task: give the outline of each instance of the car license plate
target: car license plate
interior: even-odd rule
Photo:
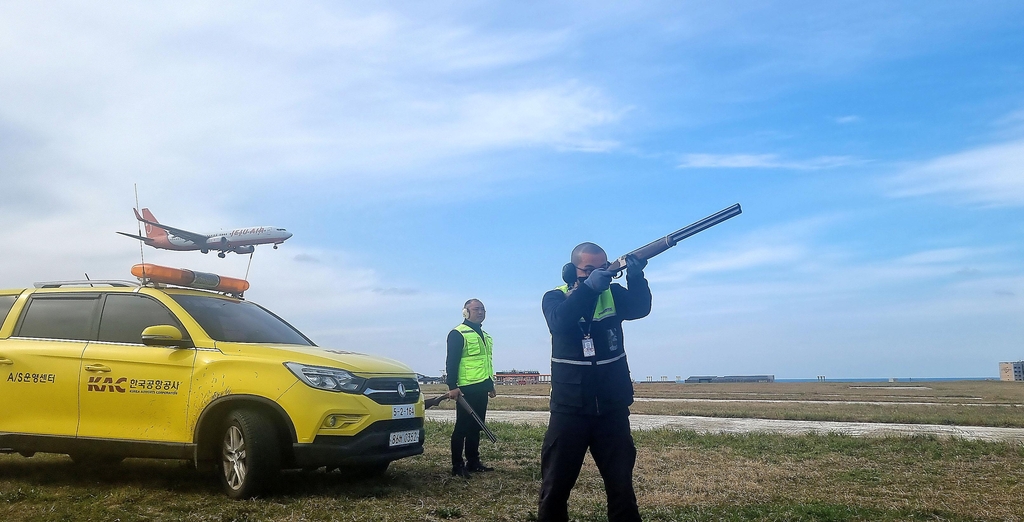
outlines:
[[[411,418],[415,417],[415,405],[413,404],[411,405],[407,405],[393,406],[393,414],[392,418],[395,419]]]
[[[390,434],[389,447],[411,444],[419,442],[419,430],[409,430],[411,431],[394,432]]]

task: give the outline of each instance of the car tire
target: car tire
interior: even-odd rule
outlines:
[[[233,499],[249,499],[264,493],[273,482],[280,470],[280,449],[276,430],[268,418],[256,411],[245,409],[232,411],[226,418],[219,432],[219,458],[218,475],[227,496]]]

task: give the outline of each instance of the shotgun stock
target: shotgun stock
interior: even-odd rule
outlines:
[[[424,400],[424,409],[429,409],[438,405],[443,401],[448,399],[447,393],[439,396],[427,399]]]

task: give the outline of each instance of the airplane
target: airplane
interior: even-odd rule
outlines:
[[[142,208],[142,215],[134,209],[137,220],[145,224],[146,237],[122,232],[116,233],[139,240],[152,247],[166,250],[185,251],[198,250],[205,254],[213,250],[219,251],[217,257],[224,258],[227,252],[242,254],[252,254],[258,244],[273,244],[274,250],[293,235],[282,228],[266,226],[236,229],[210,234],[195,233],[159,223],[148,208]]]

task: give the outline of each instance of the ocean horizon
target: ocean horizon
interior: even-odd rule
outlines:
[[[951,381],[972,381],[999,380],[999,376],[992,376],[988,377],[914,377],[858,378],[825,378],[823,381],[816,378],[776,378],[774,382],[891,382],[928,382]]]

